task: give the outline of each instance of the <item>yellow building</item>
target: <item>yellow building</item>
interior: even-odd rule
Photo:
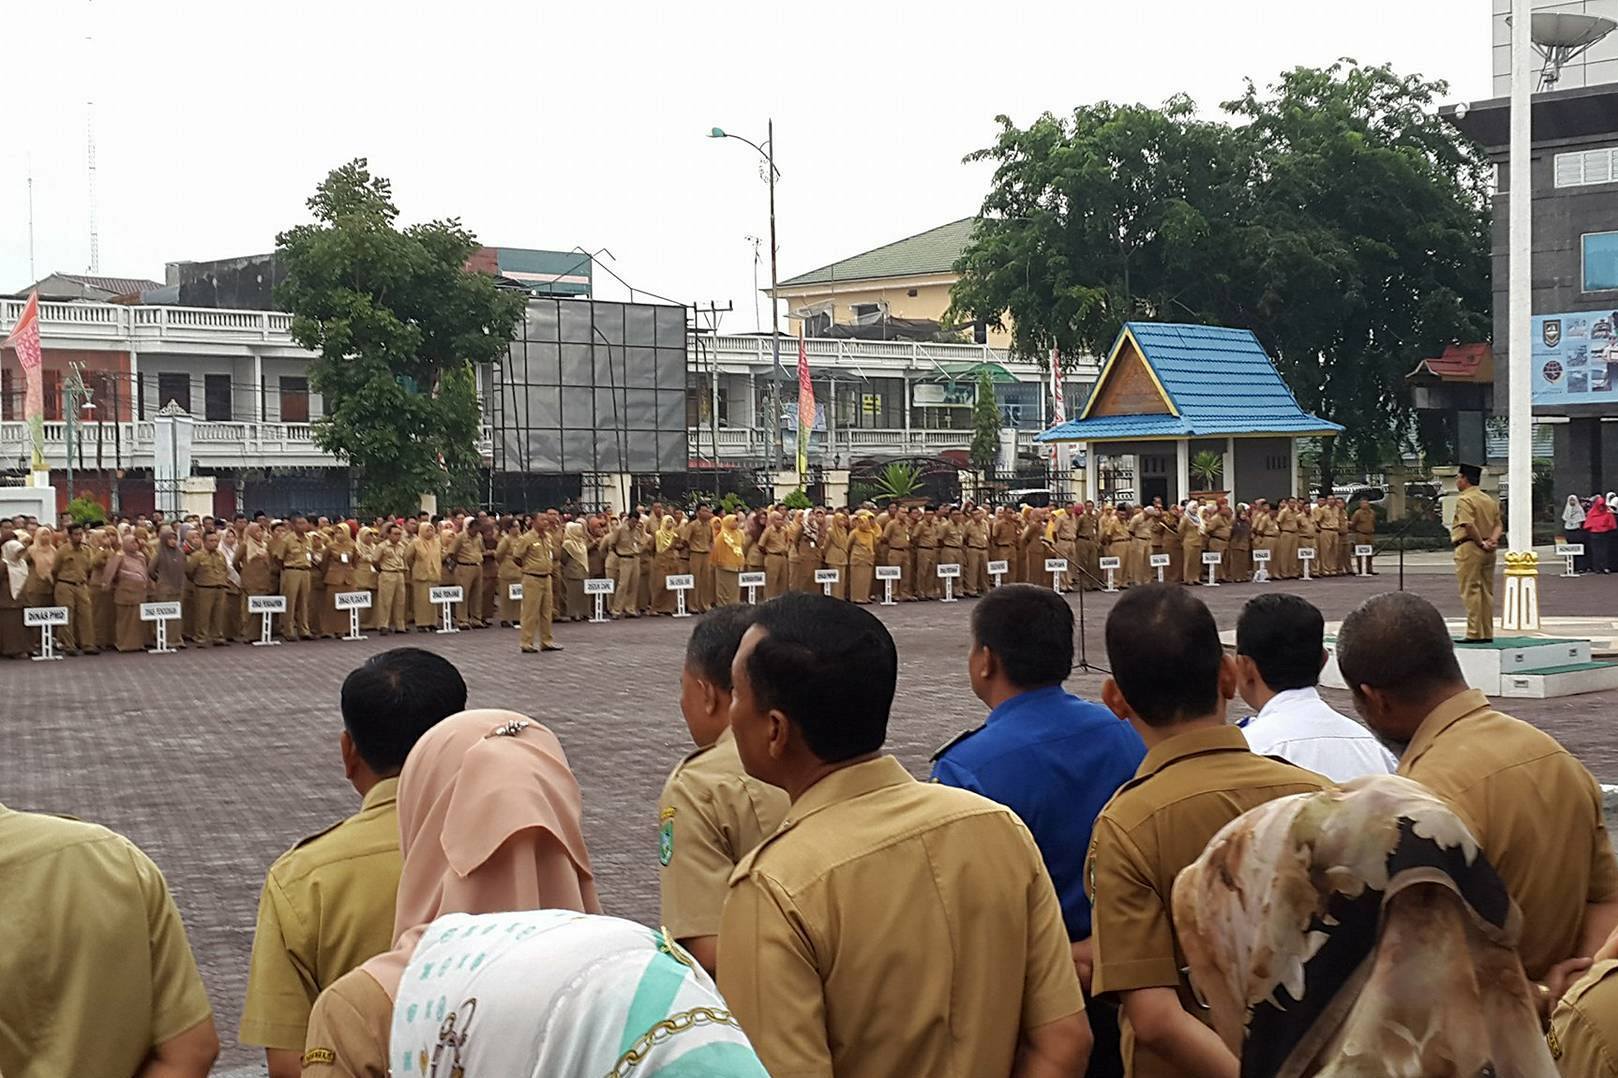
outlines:
[[[876,326],[906,322],[941,322],[950,304],[950,290],[959,277],[953,268],[968,240],[975,218],[967,217],[870,250],[779,282],[777,295],[787,303],[791,333],[815,337],[831,336],[832,326]],[[967,325],[960,330],[967,340],[1002,348],[1009,346],[1011,336],[1003,330]]]

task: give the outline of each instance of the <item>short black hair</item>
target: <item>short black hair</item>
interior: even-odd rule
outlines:
[[[287,518],[290,523],[298,520],[307,520],[307,517],[302,512],[294,512]]]
[[[377,775],[386,777],[398,774],[415,742],[437,722],[466,709],[467,689],[463,677],[453,664],[438,654],[416,647],[399,647],[377,654],[349,674],[341,687],[341,708],[344,725],[362,759]]]
[[[1016,582],[992,589],[974,607],[970,621],[973,644],[990,650],[1013,685],[1026,689],[1061,684],[1072,670],[1074,623],[1072,611],[1066,600],[1051,588]]]
[[[1357,693],[1362,684],[1412,698],[1421,697],[1442,686],[1464,684],[1452,637],[1442,615],[1428,600],[1409,592],[1388,592],[1367,599],[1344,619],[1338,635],[1336,652],[1340,672],[1348,686]]]
[[[1253,661],[1265,686],[1276,692],[1312,687],[1318,684],[1324,643],[1324,620],[1320,611],[1305,599],[1287,593],[1266,593],[1247,601],[1238,617],[1236,629],[1236,652]]]
[[[69,523],[66,528],[66,534],[71,535],[73,532],[78,531],[82,532],[85,526],[79,522],[75,521]]]
[[[732,604],[705,614],[692,630],[686,650],[685,663],[695,674],[727,691],[732,691],[732,664],[742,639],[753,620],[754,607]]]
[[[1112,677],[1132,710],[1147,724],[1156,727],[1211,714],[1219,705],[1219,672],[1223,654],[1217,626],[1207,607],[1180,585],[1152,584],[1131,587],[1114,605],[1106,621],[1105,637]]]
[[[878,751],[883,746],[896,685],[898,654],[890,633],[878,618],[858,605],[820,594],[790,593],[766,603],[756,611],[753,625],[764,633],[748,659],[747,670],[752,689],[763,709],[781,711],[798,728],[811,751],[824,763],[835,763]]]

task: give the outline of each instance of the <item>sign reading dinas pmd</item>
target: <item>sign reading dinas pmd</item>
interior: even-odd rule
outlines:
[[[62,657],[55,652],[54,639],[55,626],[69,624],[69,612],[67,607],[55,606],[51,607],[24,607],[24,627],[29,628],[38,628],[41,634],[41,649],[39,654],[31,657],[36,661],[46,661],[57,660]]]

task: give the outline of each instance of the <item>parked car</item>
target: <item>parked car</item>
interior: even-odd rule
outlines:
[[[1004,491],[996,496],[995,503],[999,506],[1009,505],[1016,508],[1025,505],[1038,508],[1048,507],[1056,495],[1048,486],[1038,488],[1020,488]]]

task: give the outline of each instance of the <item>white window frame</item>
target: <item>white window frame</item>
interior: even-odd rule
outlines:
[[[1586,260],[1587,251],[1586,242],[1589,238],[1607,236],[1618,238],[1618,229],[1613,229],[1581,234],[1580,239],[1580,277],[1581,293],[1587,294],[1618,291],[1618,282],[1611,286],[1596,288],[1590,288],[1586,287],[1588,283]]]
[[[889,308],[886,301],[880,300],[868,303],[850,303],[850,315],[851,323],[855,325],[871,325],[879,323],[887,316]],[[857,308],[874,308],[869,315],[861,315]]]
[[[1566,188],[1618,183],[1618,146],[1554,154],[1553,165],[1553,183],[1556,188]],[[1587,179],[1592,163],[1605,160],[1605,176],[1597,179]],[[1564,182],[1564,169],[1575,176]]]

